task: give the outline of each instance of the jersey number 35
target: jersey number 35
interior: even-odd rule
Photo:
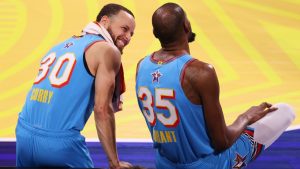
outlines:
[[[157,119],[165,126],[170,128],[175,127],[178,125],[179,121],[179,117],[177,108],[170,102],[171,99],[175,99],[175,91],[172,89],[160,88],[156,88],[155,90],[154,97],[150,90],[146,87],[140,87],[138,91],[138,97],[141,102],[143,107],[142,111],[145,117],[152,127],[156,124],[156,119]],[[158,113],[159,109],[164,109],[169,111],[169,113],[167,117],[164,113],[159,112]],[[155,98],[155,105],[158,111],[154,113],[154,103],[153,105],[154,99],[152,98]]]

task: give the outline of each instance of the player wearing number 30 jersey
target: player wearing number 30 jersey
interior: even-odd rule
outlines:
[[[95,22],[89,23],[84,29],[81,36],[74,36],[63,42],[53,47],[42,59],[40,64],[39,71],[28,94],[22,110],[19,115],[18,123],[16,129],[16,155],[17,167],[60,167],[83,168],[93,168],[94,166],[85,142],[85,138],[80,134],[94,109],[94,114],[97,133],[107,157],[110,168],[129,168],[131,164],[119,160],[116,147],[115,124],[114,113],[120,110],[120,95],[125,91],[123,72],[121,65],[121,54],[125,46],[129,43],[135,28],[134,16],[130,10],[118,4],[107,4],[100,11]]]
[[[83,163],[85,167],[93,166],[86,147],[83,143],[84,139],[79,133],[83,128],[93,109],[94,101],[93,89],[94,77],[85,71],[85,61],[83,55],[86,49],[95,42],[103,41],[102,37],[94,35],[86,35],[82,37],[73,37],[51,49],[42,60],[38,75],[35,79],[34,84],[28,94],[22,111],[19,115],[19,118],[17,130],[17,155],[28,156],[25,149],[18,148],[18,145],[29,143],[31,142],[25,139],[36,139],[36,145],[27,145],[31,147],[36,147],[33,153],[39,160],[41,164],[48,166],[54,165],[63,166],[62,164],[57,163],[55,159],[48,157],[52,150],[43,144],[49,144],[61,150],[65,156],[60,160],[63,162],[68,161],[67,159],[77,155],[78,159],[85,159]],[[61,149],[62,145],[56,141],[52,141],[51,137],[57,137],[65,140],[63,144],[70,144]],[[27,131],[32,131],[42,137],[28,138],[24,135],[31,133]],[[34,166],[39,164],[26,164],[26,159],[21,162],[16,161],[22,166]],[[72,141],[77,142],[77,145],[70,146]],[[82,151],[82,153],[75,153],[77,151]],[[27,159],[27,162],[32,161]],[[75,152],[71,149],[77,150]]]
[[[51,49],[41,61],[40,71],[34,82],[34,84],[31,90],[27,96],[26,102],[20,115],[20,119],[29,123],[36,127],[54,130],[66,130],[71,129],[79,131],[83,129],[86,120],[90,115],[92,111],[94,100],[92,93],[86,91],[92,91],[93,89],[94,78],[87,71],[83,72],[81,71],[86,69],[83,53],[89,46],[98,41],[103,41],[103,37],[92,35],[86,35],[83,37],[75,37],[75,36]],[[57,104],[62,102],[65,104]],[[68,83],[72,80],[72,83]],[[76,98],[82,98],[80,99],[74,99]]]

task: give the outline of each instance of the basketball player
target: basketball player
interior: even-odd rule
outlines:
[[[219,87],[217,75],[212,65],[203,62],[193,58],[190,54],[189,45],[188,43],[194,41],[195,35],[192,31],[190,23],[183,9],[178,5],[174,3],[166,3],[156,10],[152,17],[153,32],[156,38],[158,38],[161,44],[161,49],[146,57],[140,61],[137,67],[136,84],[136,92],[140,109],[144,116],[153,140],[156,153],[156,168],[161,169],[171,168],[174,169],[218,169],[241,168],[247,165],[250,161],[255,159],[262,151],[275,141],[291,123],[295,116],[290,107],[286,104],[278,104],[273,106],[265,102],[257,106],[253,106],[242,114],[230,125],[226,126],[221,106],[219,100]]]
[[[85,138],[80,133],[93,110],[95,118],[97,132],[107,156],[110,168],[128,168],[132,165],[126,162],[119,161],[116,145],[115,124],[114,112],[119,110],[118,107],[113,107],[113,94],[117,98],[121,91],[123,82],[118,80],[122,79],[121,55],[123,48],[129,43],[135,28],[135,22],[133,13],[123,6],[116,4],[108,4],[102,8],[97,17],[97,21],[89,24],[85,29],[82,36],[74,36],[63,42],[53,47],[42,59],[38,74],[31,89],[28,94],[23,109],[19,115],[18,123],[16,129],[16,142],[17,167],[39,167],[43,166],[54,167],[93,168],[94,166],[85,142]]]

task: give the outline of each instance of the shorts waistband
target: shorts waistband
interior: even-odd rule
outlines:
[[[18,125],[24,129],[33,133],[34,134],[49,137],[64,137],[79,136],[80,134],[80,132],[76,130],[51,130],[39,128],[32,126],[31,124],[20,118],[18,120]]]

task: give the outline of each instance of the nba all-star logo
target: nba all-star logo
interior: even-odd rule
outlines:
[[[71,42],[69,42],[65,44],[64,48],[68,48],[74,44]]]
[[[156,72],[151,73],[152,77],[152,83],[156,82],[159,83],[159,79],[163,74],[160,73],[159,70],[154,71]]]
[[[246,166],[245,159],[246,161],[246,156],[242,157],[240,154],[236,153],[236,157],[234,161],[235,161],[235,163],[233,167],[233,169],[241,169]]]

